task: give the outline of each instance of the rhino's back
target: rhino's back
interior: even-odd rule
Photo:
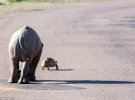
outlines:
[[[15,51],[16,55],[19,55],[19,57],[22,57],[20,58],[25,60],[28,56],[30,59],[33,55],[33,57],[36,56],[36,55],[41,48],[42,48],[42,44],[40,39],[37,33],[31,28],[27,26],[26,26],[24,27],[23,27],[14,33],[12,37],[11,38],[9,45],[9,49],[13,49]]]

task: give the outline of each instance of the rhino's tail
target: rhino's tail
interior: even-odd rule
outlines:
[[[19,44],[21,48],[21,49],[23,52],[25,56],[27,61],[29,60],[28,54],[26,50],[25,51],[24,43],[24,39],[25,38],[21,37],[19,39]]]

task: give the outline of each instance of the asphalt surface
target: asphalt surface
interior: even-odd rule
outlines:
[[[122,1],[112,2],[93,3],[89,4],[73,5],[62,7],[47,9],[36,9],[27,11],[23,11],[11,13],[6,16],[0,18],[0,84],[0,100],[14,100],[79,100],[135,100],[135,12],[135,1],[131,0],[120,0]],[[11,84],[7,83],[7,80],[10,76],[8,50],[7,51],[9,40],[13,33],[21,27],[26,25],[30,26],[36,30],[41,38],[42,42],[44,43],[44,47],[42,55],[36,72],[37,82],[31,82],[31,84]],[[59,69],[58,71],[53,68],[52,67],[50,71],[46,70],[43,71],[40,65],[41,61],[46,57],[51,57],[58,61]]]

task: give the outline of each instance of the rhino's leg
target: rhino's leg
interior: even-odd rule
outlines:
[[[15,59],[17,58],[12,58],[10,61],[10,66],[11,76],[8,81],[10,83],[17,83],[18,80],[20,75],[19,74],[19,61]]]
[[[31,63],[30,68],[28,75],[29,80],[32,81],[36,81],[35,72],[39,61],[41,56],[42,51],[40,51],[37,56],[33,59]]]
[[[18,83],[23,84],[28,84],[29,82],[29,80],[27,76],[28,76],[29,69],[30,65],[31,62],[29,61],[27,61],[23,63],[23,66],[21,71],[20,80],[19,78]]]

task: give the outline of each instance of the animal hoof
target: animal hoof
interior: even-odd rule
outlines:
[[[27,80],[19,80],[18,83],[21,84],[29,84],[29,81]]]
[[[20,82],[20,81],[17,83],[22,84],[29,84],[29,81],[25,82]]]
[[[36,77],[32,75],[28,74],[28,77],[29,81],[36,81]]]
[[[29,81],[36,81],[36,78],[29,78]]]
[[[8,83],[17,83],[17,80],[13,80],[12,78],[9,78]]]

